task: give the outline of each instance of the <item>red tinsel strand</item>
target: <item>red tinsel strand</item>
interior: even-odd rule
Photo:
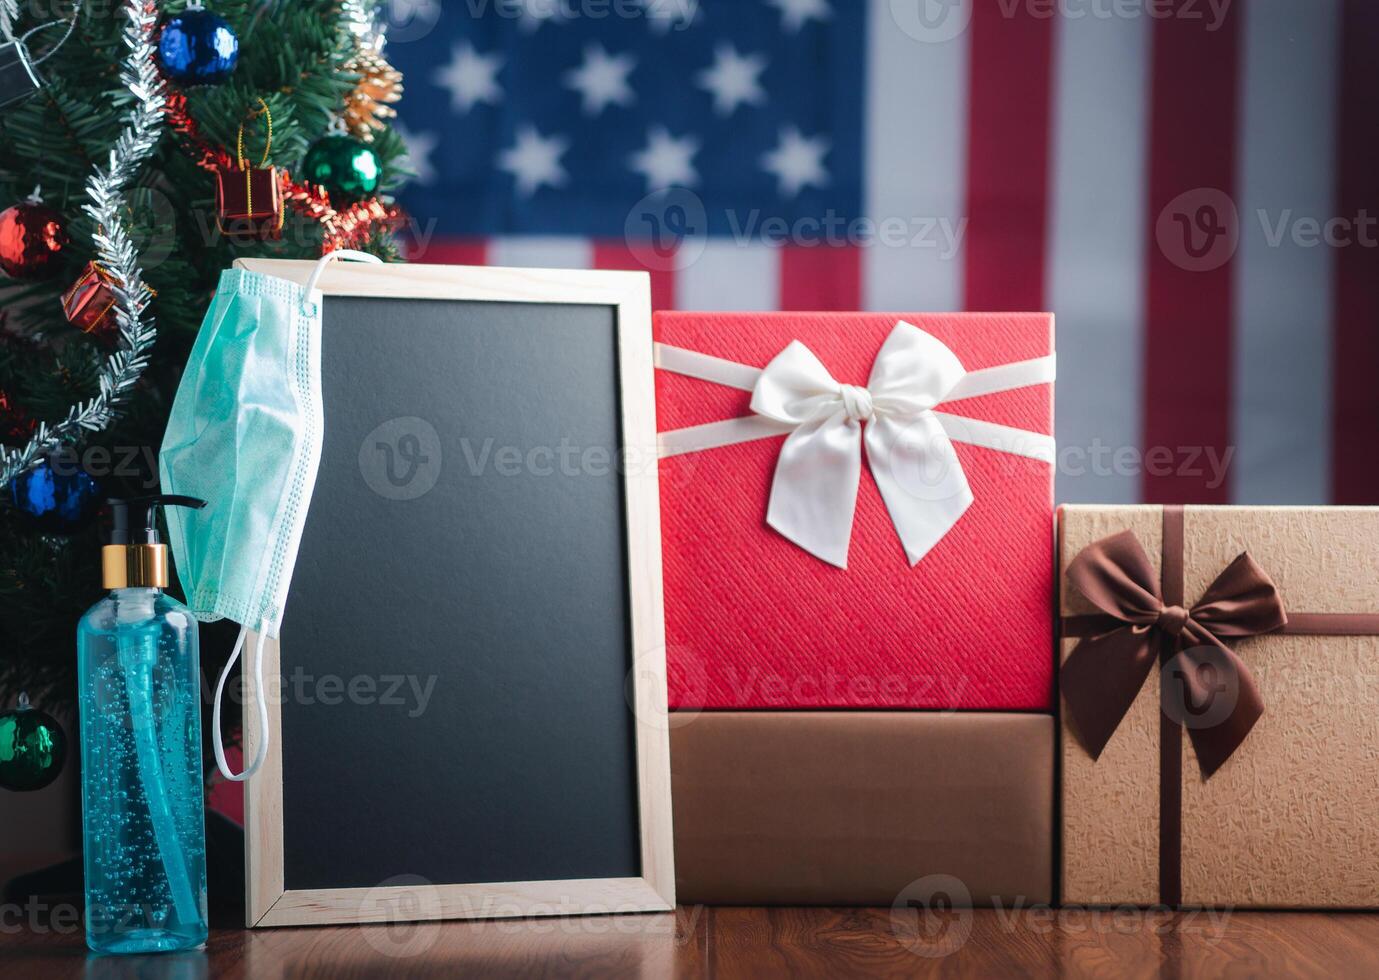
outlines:
[[[13,404],[7,391],[0,389],[0,444],[21,445],[29,439],[37,426],[37,420],[33,418]]]
[[[297,212],[322,224],[325,231],[324,252],[344,247],[354,247],[364,244],[374,229],[394,227],[403,220],[403,212],[395,205],[385,205],[376,199],[369,199],[355,203],[340,212],[331,207],[328,194],[322,187],[295,183],[285,171],[281,177],[285,201]]]
[[[166,89],[165,112],[169,127],[181,137],[185,147],[197,166],[212,172],[234,166],[235,160],[225,149],[215,147],[200,138],[196,125],[187,110],[185,93],[170,86]]]

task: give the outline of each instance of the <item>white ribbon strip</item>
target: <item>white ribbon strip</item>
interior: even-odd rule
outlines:
[[[656,342],[654,349],[656,367],[674,373],[749,392],[753,391],[763,370],[726,359]],[[1047,356],[967,372],[944,400],[949,402],[1055,381],[1056,355]]]
[[[760,416],[745,416],[673,430],[658,434],[658,454],[662,458],[721,447],[789,433],[794,426],[780,424]]]
[[[1055,381],[1055,355],[1051,355],[967,372],[954,386],[943,401],[950,402]]]
[[[675,373],[751,392],[763,370],[737,362],[682,348],[656,343],[654,347],[655,367]]]
[[[785,434],[773,482],[767,521],[774,529],[821,559],[845,568],[859,482],[862,448],[912,566],[953,526],[973,500],[952,443],[956,441],[1052,463],[1056,455],[1052,436],[935,410],[940,404],[1053,381],[1055,369],[1054,355],[966,372],[949,347],[920,329],[901,320],[891,332],[875,360],[867,388],[837,383],[808,348],[794,341],[763,369],[663,344],[655,345],[657,368],[753,393],[752,415],[669,431],[658,436],[660,456],[667,457]]]
[[[658,452],[660,459],[788,434],[795,427],[756,415],[740,417],[672,430],[658,435]],[[952,441],[1017,455],[1053,464],[1055,457],[1055,440],[1052,436],[935,410],[934,414]]]

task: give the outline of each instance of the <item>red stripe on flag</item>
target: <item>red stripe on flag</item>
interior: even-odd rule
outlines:
[[[845,245],[811,247],[799,246],[782,246],[780,252],[779,309],[790,311],[853,311],[861,308],[861,261],[859,248]]]
[[[1336,250],[1336,276],[1333,379],[1332,497],[1339,504],[1379,504],[1379,388],[1374,379],[1375,366],[1379,364],[1379,249],[1374,245],[1375,231],[1372,223],[1369,228],[1356,227],[1356,240]],[[1338,160],[1337,214],[1357,219],[1366,213],[1371,223],[1379,203],[1379,62],[1375,50],[1379,43],[1379,5],[1372,0],[1346,0],[1342,16]]]
[[[431,264],[487,265],[487,245],[484,239],[433,239],[423,247],[413,246],[408,253],[409,261]]]
[[[600,240],[593,243],[593,265],[595,269],[648,271],[651,279],[652,310],[670,310],[675,308],[675,276],[673,270],[647,269],[625,242],[618,240]]]
[[[1044,262],[1051,105],[1051,65],[1055,20],[1028,5],[980,0],[974,4],[970,32],[967,217],[965,248],[965,304],[968,309],[986,311],[1036,311],[1043,307]],[[917,98],[935,98],[936,94],[915,93]],[[932,216],[904,216],[908,220]]]
[[[1201,10],[1196,0],[1182,0],[1155,22],[1152,49],[1147,232],[1151,237],[1147,266],[1143,498],[1147,502],[1222,503],[1230,500],[1229,480],[1217,477],[1205,454],[1214,452],[1222,461],[1230,443],[1232,286],[1231,261],[1238,239],[1239,222],[1231,196],[1234,188],[1240,17],[1231,5],[1215,31],[1194,10]]]

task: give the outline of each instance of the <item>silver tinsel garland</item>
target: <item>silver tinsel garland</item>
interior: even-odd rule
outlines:
[[[99,229],[94,238],[99,264],[109,274],[115,299],[114,314],[121,334],[121,346],[107,358],[100,375],[99,393],[72,406],[64,419],[52,425],[40,422],[30,441],[21,449],[5,450],[0,458],[0,489],[37,464],[61,445],[109,426],[146,367],[156,335],[153,319],[145,314],[152,294],[142,279],[139,257],[123,219],[125,190],[158,143],[163,119],[164,103],[163,84],[153,58],[153,40],[157,23],[156,5],[142,0],[124,0],[122,7],[127,21],[123,33],[127,53],[119,78],[135,99],[126,116],[124,128],[110,152],[108,165],[95,167],[85,186],[89,203],[83,207]],[[10,0],[0,0],[0,12],[6,12]]]

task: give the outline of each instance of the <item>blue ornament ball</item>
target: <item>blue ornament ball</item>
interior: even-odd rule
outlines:
[[[83,528],[102,507],[103,495],[100,485],[71,457],[57,457],[17,476],[10,485],[14,506],[28,516],[41,532],[56,534],[69,534]]]
[[[231,76],[237,64],[239,44],[237,36],[224,19],[203,9],[191,8],[166,22],[159,43],[160,62],[166,75],[175,82],[192,85],[210,85],[223,83]]]

